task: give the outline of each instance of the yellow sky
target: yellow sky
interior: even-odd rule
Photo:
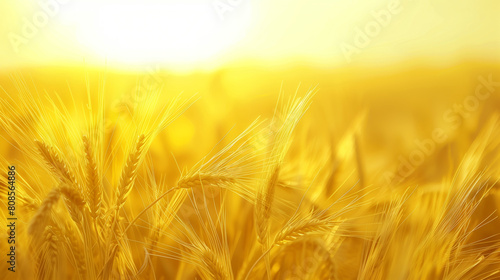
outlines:
[[[288,0],[255,1],[245,0],[120,1],[104,0],[22,0],[0,2],[0,34],[3,39],[0,44],[0,57],[1,67],[38,64],[63,64],[67,63],[108,64],[122,67],[152,64],[175,69],[209,69],[232,61],[255,60],[283,64],[298,62],[338,67],[352,63],[363,64],[381,64],[421,57],[427,57],[437,62],[447,62],[462,58],[486,58],[497,61],[500,57],[500,21],[498,17],[500,2],[495,0],[401,0],[397,1],[365,0],[292,1]]]

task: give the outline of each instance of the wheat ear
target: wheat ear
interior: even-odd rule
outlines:
[[[252,267],[248,270],[246,275],[244,279],[247,280],[254,268],[261,259],[269,257],[270,251],[276,246],[285,245],[300,240],[304,237],[309,236],[313,234],[324,232],[332,232],[337,231],[339,224],[340,226],[341,221],[333,221],[331,217],[319,217],[315,216],[315,217],[307,219],[294,219],[283,228],[277,234],[272,244],[270,244],[265,247],[266,249],[263,253],[255,262]]]
[[[54,275],[52,274],[57,271],[57,260],[59,252],[58,247],[59,240],[57,232],[52,226],[46,226],[43,235],[44,242],[38,255],[38,267],[36,273],[37,279],[52,279]]]
[[[51,210],[58,201],[62,194],[67,199],[69,203],[67,203],[70,213],[74,219],[78,221],[81,213],[85,205],[85,203],[82,197],[78,191],[66,185],[61,185],[63,186],[53,188],[48,194],[33,217],[30,224],[28,228],[28,233],[33,234],[42,226],[50,215]]]
[[[127,227],[123,232],[123,234],[127,232],[130,227],[148,210],[155,205],[168,194],[171,192],[182,189],[190,189],[195,187],[204,186],[221,186],[236,183],[235,179],[230,177],[219,175],[212,175],[201,173],[199,173],[192,176],[188,177],[181,178],[177,183],[177,187],[172,189],[168,190],[155,199],[152,203],[146,207],[131,221]],[[163,223],[169,224],[174,215],[169,215],[170,218]],[[180,202],[184,201],[185,197],[185,194],[179,196]],[[177,201],[178,206],[173,208],[178,209],[181,203],[178,202]],[[177,212],[177,210],[173,210],[173,214]],[[172,200],[176,202],[176,199]]]
[[[67,238],[67,245],[69,250],[74,258],[75,265],[79,274],[80,278],[85,279],[86,271],[85,258],[84,253],[85,251],[82,240],[80,238],[73,227],[67,222],[65,230],[65,235]]]
[[[268,241],[269,237],[269,221],[271,214],[271,210],[274,198],[275,189],[278,182],[280,169],[278,165],[274,170],[271,176],[263,193],[258,193],[256,204],[256,218],[257,236],[260,243],[267,246]]]
[[[75,176],[70,170],[68,166],[53,147],[41,141],[35,140],[35,142],[37,145],[40,153],[49,167],[51,171],[53,171],[56,175],[60,177],[61,180],[73,184],[77,185],[77,181]]]
[[[122,207],[126,200],[129,194],[132,189],[135,179],[137,175],[138,165],[140,161],[145,146],[146,138],[144,134],[139,136],[139,137],[136,143],[135,148],[129,155],[127,159],[126,163],[121,175],[120,181],[116,198],[116,202],[115,206],[117,211]]]
[[[255,211],[257,236],[259,241],[263,246],[264,252],[269,246],[269,233],[270,235],[269,222],[274,196],[280,173],[280,169],[284,161],[287,152],[290,146],[292,134],[297,124],[309,106],[314,93],[311,90],[303,99],[291,99],[287,106],[283,112],[284,119],[280,127],[276,132],[271,134],[270,149],[270,153],[267,160],[268,163],[265,171],[265,175],[258,189]],[[269,272],[269,260],[267,257],[268,269]],[[274,117],[278,117],[276,114]]]
[[[237,183],[235,179],[231,177],[220,175],[214,175],[202,173],[199,173],[192,176],[188,177],[181,178],[178,182],[178,188],[182,188],[187,189],[202,186],[220,186]]]
[[[339,222],[332,222],[331,220],[318,218],[312,218],[310,219],[305,219],[297,220],[284,227],[276,236],[274,242],[275,245],[283,245],[287,243],[293,242],[302,238],[306,236],[318,233],[331,231],[341,223]]]
[[[84,149],[85,153],[87,174],[86,186],[87,188],[86,192],[88,199],[87,199],[90,211],[90,216],[95,219],[99,215],[101,211],[102,190],[101,186],[100,177],[98,173],[97,165],[95,159],[95,157],[90,141],[87,136],[83,136]]]
[[[217,280],[227,280],[231,279],[231,273],[227,271],[227,270],[221,261],[220,261],[218,256],[211,250],[207,248],[205,248],[198,252],[203,268],[203,270],[207,275],[210,279]]]
[[[59,190],[64,196],[71,204],[71,206],[76,206],[76,207],[79,211],[83,211],[83,209],[86,204],[83,197],[79,191],[71,187],[66,185],[59,186]]]
[[[59,187],[59,190],[64,197],[68,211],[70,215],[75,222],[80,223],[82,216],[84,208],[86,204],[83,197],[79,191],[72,187],[67,185],[63,185]]]
[[[28,233],[32,235],[40,229],[50,215],[51,210],[58,201],[60,196],[60,192],[58,188],[53,188],[42,202],[36,213],[31,220],[30,224],[28,228]]]

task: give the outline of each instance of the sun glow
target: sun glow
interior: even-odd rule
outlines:
[[[218,61],[222,53],[226,55],[229,49],[243,39],[251,23],[252,16],[251,9],[245,9],[229,22],[221,18],[211,3],[172,3],[167,4],[106,4],[78,6],[73,6],[73,13],[68,13],[61,20],[75,27],[76,38],[81,46],[101,58],[105,58],[109,62],[116,62],[129,64],[162,63],[175,66],[204,63]]]
[[[436,62],[446,63],[463,56],[485,57],[498,60],[499,36],[496,11],[499,6],[498,1],[490,0],[475,4],[472,11],[463,3],[449,4],[445,1],[376,0],[372,1],[317,1],[313,2],[278,0],[271,1],[213,0],[24,0],[21,5],[11,1],[0,2],[0,9],[6,15],[0,19],[0,34],[5,39],[0,46],[0,67],[27,65],[43,65],[47,63],[76,64],[107,65],[122,69],[132,66],[156,66],[173,70],[215,69],[234,63],[261,61],[275,65],[304,63],[328,67],[362,63],[368,65],[384,65],[421,57],[433,58]]]

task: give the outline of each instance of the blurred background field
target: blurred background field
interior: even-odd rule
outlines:
[[[87,99],[87,90],[97,92],[99,87],[103,85],[108,122],[112,123],[117,118],[126,118],[150,91],[161,91],[161,101],[166,102],[178,94],[192,95],[198,94],[199,100],[163,133],[156,146],[162,154],[172,154],[192,164],[209,151],[231,130],[240,131],[258,116],[268,120],[272,117],[280,90],[289,95],[304,93],[313,87],[318,90],[311,109],[305,116],[299,128],[309,149],[319,153],[324,152],[325,143],[336,145],[347,132],[357,131],[367,167],[368,183],[384,184],[385,172],[395,172],[401,157],[407,158],[412,151],[418,148],[416,142],[432,137],[433,130],[441,128],[448,132],[448,142],[442,146],[453,145],[454,137],[471,139],[480,127],[499,109],[500,99],[497,79],[500,75],[500,67],[494,63],[468,61],[447,66],[433,67],[415,63],[399,64],[386,67],[353,67],[337,69],[325,69],[301,66],[274,68],[264,68],[251,65],[229,66],[213,71],[199,71],[192,73],[179,73],[158,69],[130,72],[88,67],[37,67],[23,70],[3,71],[0,80],[5,94],[16,92],[16,84],[21,81],[34,92],[47,93],[52,96],[59,95],[70,111],[75,109],[74,100],[78,110]],[[480,77],[492,79],[494,87],[487,99],[461,109],[469,96],[475,96],[476,89],[483,84]],[[11,156],[16,151],[3,144],[3,151]],[[173,170],[170,164],[163,166],[165,172]],[[488,89],[483,87],[480,92],[489,93]],[[416,177],[421,181],[428,178]]]

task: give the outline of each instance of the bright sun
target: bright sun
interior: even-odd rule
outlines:
[[[104,58],[109,62],[117,62],[131,64],[158,63],[165,63],[170,65],[185,64],[198,64],[216,60],[223,54],[227,54],[233,46],[243,39],[250,26],[252,17],[251,9],[234,9],[234,15],[223,19],[211,2],[207,2],[203,4],[172,1],[167,4],[124,4],[98,3],[72,6],[73,13],[66,13],[67,16],[60,20],[74,26],[75,35],[80,45],[99,57]]]

